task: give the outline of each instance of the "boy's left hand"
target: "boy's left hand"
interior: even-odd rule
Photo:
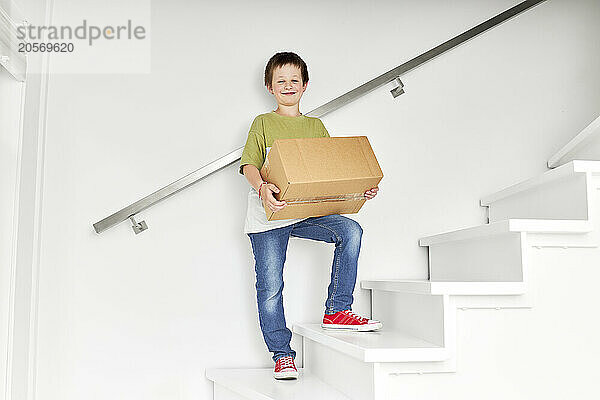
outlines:
[[[369,190],[367,190],[364,194],[367,200],[374,198],[377,194],[378,190],[378,187],[374,187]]]

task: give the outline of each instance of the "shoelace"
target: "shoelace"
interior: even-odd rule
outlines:
[[[354,319],[359,321],[360,322],[367,321],[367,318],[365,318],[356,314],[349,310],[345,310],[344,313]]]
[[[288,368],[294,368],[294,364],[293,360],[291,356],[284,356],[286,357],[282,357],[277,361],[280,363],[280,367],[283,369]]]

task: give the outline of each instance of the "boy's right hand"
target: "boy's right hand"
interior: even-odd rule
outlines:
[[[285,201],[279,201],[274,198],[273,193],[278,193],[280,192],[279,188],[275,185],[271,183],[266,183],[268,184],[262,186],[261,191],[261,197],[264,205],[269,209],[274,212],[276,212],[284,208],[286,205]]]

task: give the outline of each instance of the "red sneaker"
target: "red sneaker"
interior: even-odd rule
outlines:
[[[274,378],[277,379],[287,380],[292,379],[298,379],[298,372],[295,366],[293,356],[284,356],[277,359],[274,370]]]
[[[376,320],[372,320],[355,314],[350,310],[344,310],[331,315],[325,314],[323,318],[322,328],[329,329],[349,330],[358,331],[373,331],[382,328],[382,323]]]

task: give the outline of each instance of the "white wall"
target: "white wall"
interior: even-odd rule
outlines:
[[[152,2],[152,73],[136,75],[54,74],[50,80],[45,154],[39,306],[38,398],[43,399],[211,399],[212,387],[204,377],[205,367],[270,367],[272,363],[261,336],[256,314],[253,259],[249,239],[242,233],[248,185],[234,165],[141,214],[150,228],[136,237],[127,222],[97,236],[91,224],[243,144],[253,117],[276,107],[261,84],[265,61],[278,50],[296,51],[307,61],[311,78],[300,111],[308,111],[514,5],[517,1],[457,1],[301,2],[183,2]],[[600,7],[597,1],[551,0],[404,76],[406,94],[396,99],[382,88],[322,119],[332,136],[368,135],[385,174],[379,195],[354,216],[365,229],[358,279],[427,277],[426,250],[416,245],[420,236],[485,222],[485,211],[478,206],[479,197],[545,170],[545,160],[597,115],[600,104],[600,48],[598,44]],[[288,250],[285,297],[288,321],[317,321],[321,318],[333,249],[332,245],[293,239]],[[67,0],[55,0],[54,21],[71,18]],[[355,310],[368,311],[367,294],[357,288]]]
[[[10,386],[5,378],[11,369],[9,359],[12,355],[13,315],[14,293],[13,289],[16,267],[16,245],[18,205],[19,179],[19,166],[21,158],[21,148],[22,138],[21,125],[22,83],[15,80],[4,68],[0,66],[0,377],[4,378],[0,381],[0,396],[4,397],[4,394]]]
[[[18,231],[15,261],[16,269],[14,278],[13,331],[12,353],[11,392],[7,398],[18,399],[26,399],[32,395],[31,391],[34,365],[32,364],[30,351],[34,351],[35,326],[31,323],[35,320],[36,292],[35,287],[38,256],[39,211],[40,205],[41,165],[43,154],[43,124],[40,125],[40,119],[44,119],[43,97],[46,81],[42,73],[43,55],[31,53],[27,56],[28,70],[25,88],[25,103],[22,119],[22,149],[20,161],[18,220]],[[43,25],[46,17],[46,0],[0,0],[0,7],[7,11],[17,24],[26,19],[30,24]],[[13,101],[21,102],[21,98],[13,98]]]

